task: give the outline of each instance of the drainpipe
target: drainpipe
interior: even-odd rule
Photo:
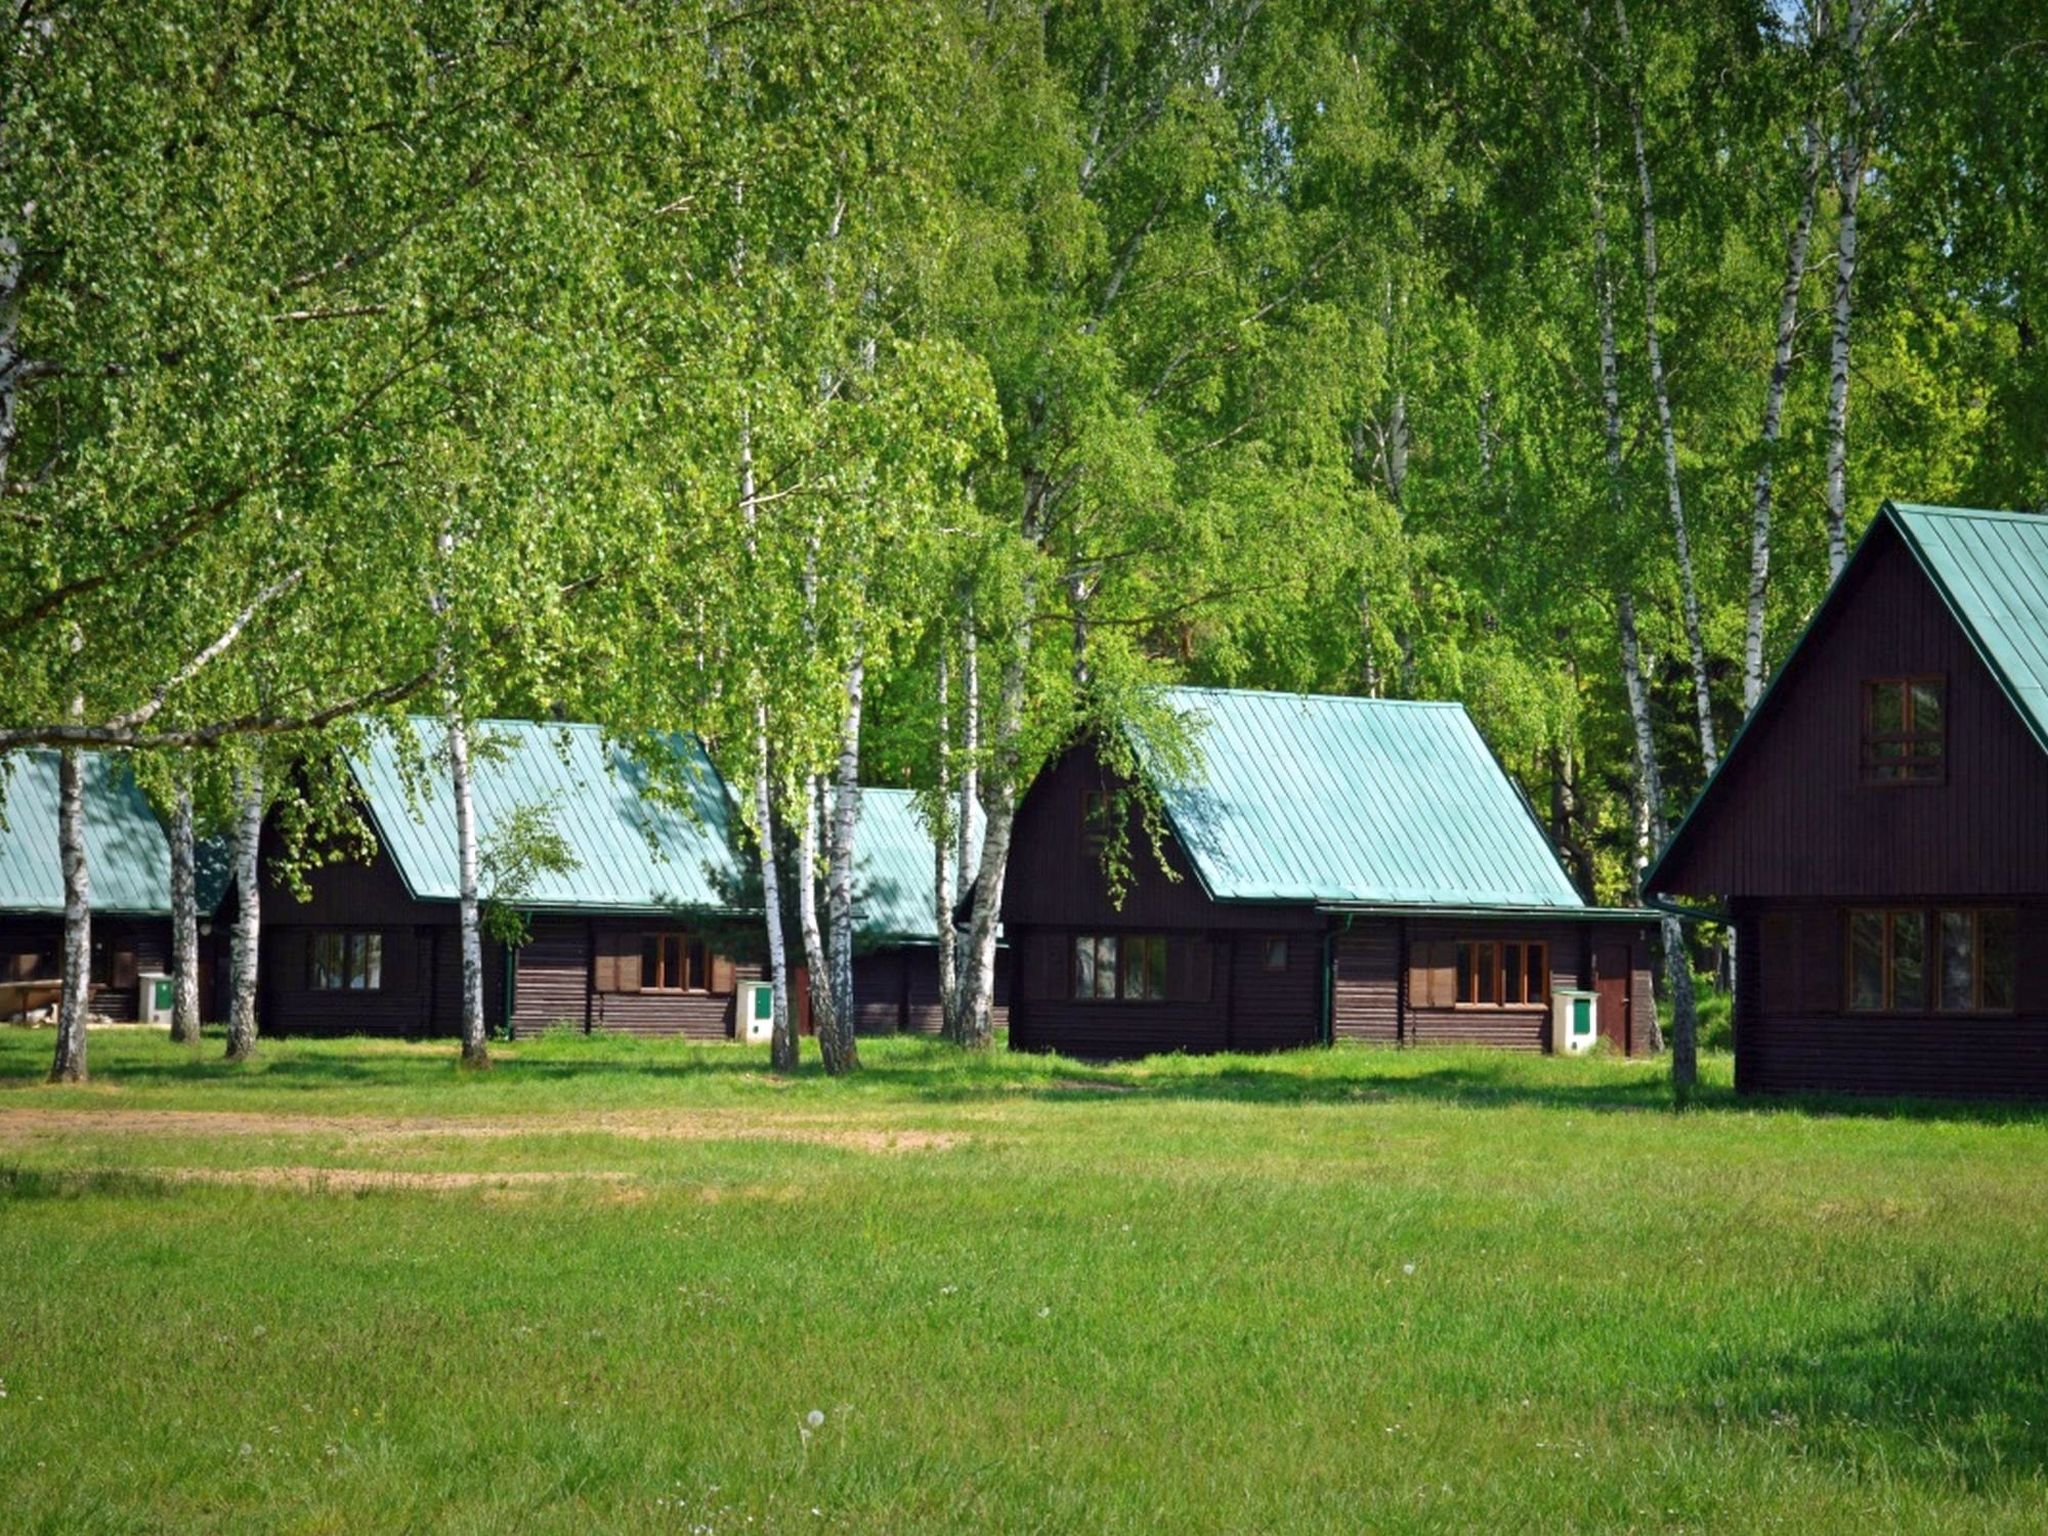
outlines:
[[[508,1043],[513,1039],[516,980],[516,947],[507,943],[502,945],[504,955],[503,1010],[503,1036]]]
[[[1334,945],[1340,931],[1327,925],[1322,942],[1322,1017],[1323,1043],[1327,1046],[1334,1046]],[[1343,931],[1348,934],[1353,922],[1354,914],[1345,913]]]

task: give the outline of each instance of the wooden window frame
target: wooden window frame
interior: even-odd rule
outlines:
[[[1448,944],[1453,956],[1451,968],[1453,992],[1457,994],[1449,1006],[1464,1011],[1547,1010],[1553,977],[1548,941],[1503,937],[1429,942]],[[1459,951],[1491,952],[1492,999],[1466,998],[1462,979],[1468,972],[1474,979],[1473,992],[1477,992],[1478,967],[1462,964]],[[1509,1001],[1506,992],[1506,953],[1513,948],[1520,957],[1517,971],[1524,997]],[[1540,955],[1541,997],[1532,1000],[1525,995],[1530,952]]]
[[[306,990],[325,994],[382,991],[386,957],[383,930],[321,928],[308,931],[305,950]],[[318,951],[323,940],[334,940],[340,946],[338,986],[322,983]],[[374,947],[375,973],[372,979],[369,962]],[[365,978],[359,986],[354,979],[359,975]]]
[[[1263,937],[1261,965],[1264,974],[1284,974],[1291,967],[1291,949],[1290,936],[1283,934],[1271,934]]]
[[[660,995],[704,995],[710,992],[712,957],[709,947],[702,937],[686,929],[643,930],[629,962],[635,966],[640,979],[638,993]],[[646,948],[651,943],[656,946],[656,981],[650,985],[646,978]],[[681,985],[669,984],[666,974],[672,944],[682,981]]]
[[[1859,776],[1863,784],[1885,788],[1942,784],[1946,782],[1948,701],[1945,675],[1903,675],[1867,678],[1861,684]],[[1897,687],[1901,694],[1901,730],[1880,732],[1874,729],[1875,702],[1879,688]],[[1937,731],[1915,730],[1915,688],[1933,688],[1940,700],[1941,725]],[[1878,747],[1900,743],[1907,749],[1904,757],[1881,762],[1877,755]],[[1930,755],[1917,755],[1915,748],[1932,742],[1934,750]],[[1886,767],[1902,771],[1884,773],[1879,770]]]
[[[1111,791],[1099,788],[1082,790],[1080,801],[1080,833],[1082,845],[1087,851],[1098,854],[1107,846],[1112,828],[1114,797]]]
[[[2006,1018],[2017,1014],[2019,911],[2012,907],[1962,905],[1851,907],[1843,912],[1842,1013],[1862,1017],[1923,1018],[1937,1015],[1952,1018]],[[1964,915],[1971,919],[1972,1001],[1969,1007],[1951,1008],[1943,1005],[1941,928],[1945,917]],[[1854,925],[1856,917],[1873,915],[1884,919],[1882,954],[1883,1001],[1880,1007],[1857,1007],[1854,1001]],[[1895,1003],[1893,937],[1895,919],[1902,916],[1919,917],[1923,929],[1922,978],[1925,1000],[1920,1007],[1900,1007]],[[1992,915],[2007,917],[2013,925],[2011,1002],[2001,1006],[1984,1005],[1983,919]]]
[[[1068,971],[1067,1000],[1073,1003],[1114,1006],[1158,1006],[1171,1001],[1172,947],[1165,932],[1076,932],[1071,934],[1066,948]],[[1148,958],[1139,967],[1156,986],[1156,994],[1137,996],[1128,995],[1125,990],[1131,971],[1129,958],[1134,949]],[[1107,996],[1100,990],[1101,945],[1106,941],[1116,945],[1115,979]],[[1085,943],[1094,953],[1091,989],[1085,996],[1080,991],[1080,950]]]

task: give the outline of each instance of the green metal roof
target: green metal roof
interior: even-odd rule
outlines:
[[[1892,519],[1920,564],[2037,740],[2048,749],[2048,518],[2035,514],[1887,503],[1879,515]]]
[[[87,859],[93,909],[99,912],[169,915],[169,843],[157,817],[123,761],[103,754],[84,754]],[[27,751],[0,761],[0,911],[61,914],[64,906],[62,872],[58,848],[59,754],[53,751]]]
[[[934,843],[910,790],[863,787],[856,848],[856,916],[863,939],[935,943],[938,935],[935,901]]]
[[[1199,720],[1200,782],[1159,784],[1167,814],[1205,889],[1215,899],[1448,909],[1587,910],[1525,800],[1459,704],[1176,687],[1166,691],[1171,706]],[[1139,751],[1156,761],[1141,737]]]
[[[742,881],[730,839],[730,800],[719,774],[693,736],[670,739],[687,778],[678,803],[660,793],[646,765],[594,725],[485,720],[471,732],[473,797],[480,843],[487,847],[495,829],[519,806],[543,806],[578,861],[574,871],[542,874],[516,904],[524,908],[632,911],[675,909],[732,911]],[[406,725],[434,770],[409,788],[397,744],[380,732],[353,767],[378,834],[412,895],[421,900],[457,900],[459,889],[452,793],[442,763],[446,725],[436,718],[412,717]]]
[[[1660,891],[1662,873],[1689,840],[1692,828],[1777,691],[1792,662],[1817,627],[1880,525],[1893,527],[2036,740],[2048,751],[2048,516],[2030,513],[1944,507],[1886,501],[1861,538],[1727,749],[1717,770],[1705,783],[1644,877],[1644,891]]]

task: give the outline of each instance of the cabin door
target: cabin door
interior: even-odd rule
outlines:
[[[1599,1035],[1616,1053],[1629,1054],[1632,970],[1630,945],[1625,942],[1603,941],[1595,948],[1594,963],[1598,1001],[1597,1011]]]

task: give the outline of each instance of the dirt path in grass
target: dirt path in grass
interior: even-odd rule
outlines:
[[[878,1154],[949,1150],[970,1140],[964,1133],[900,1128],[884,1129],[738,1111],[618,1111],[478,1117],[398,1117],[116,1108],[58,1109],[0,1108],[0,1144],[73,1135],[343,1137],[351,1147],[390,1145],[428,1138],[475,1140],[542,1135],[606,1135],[648,1141],[769,1140],[818,1145]]]

